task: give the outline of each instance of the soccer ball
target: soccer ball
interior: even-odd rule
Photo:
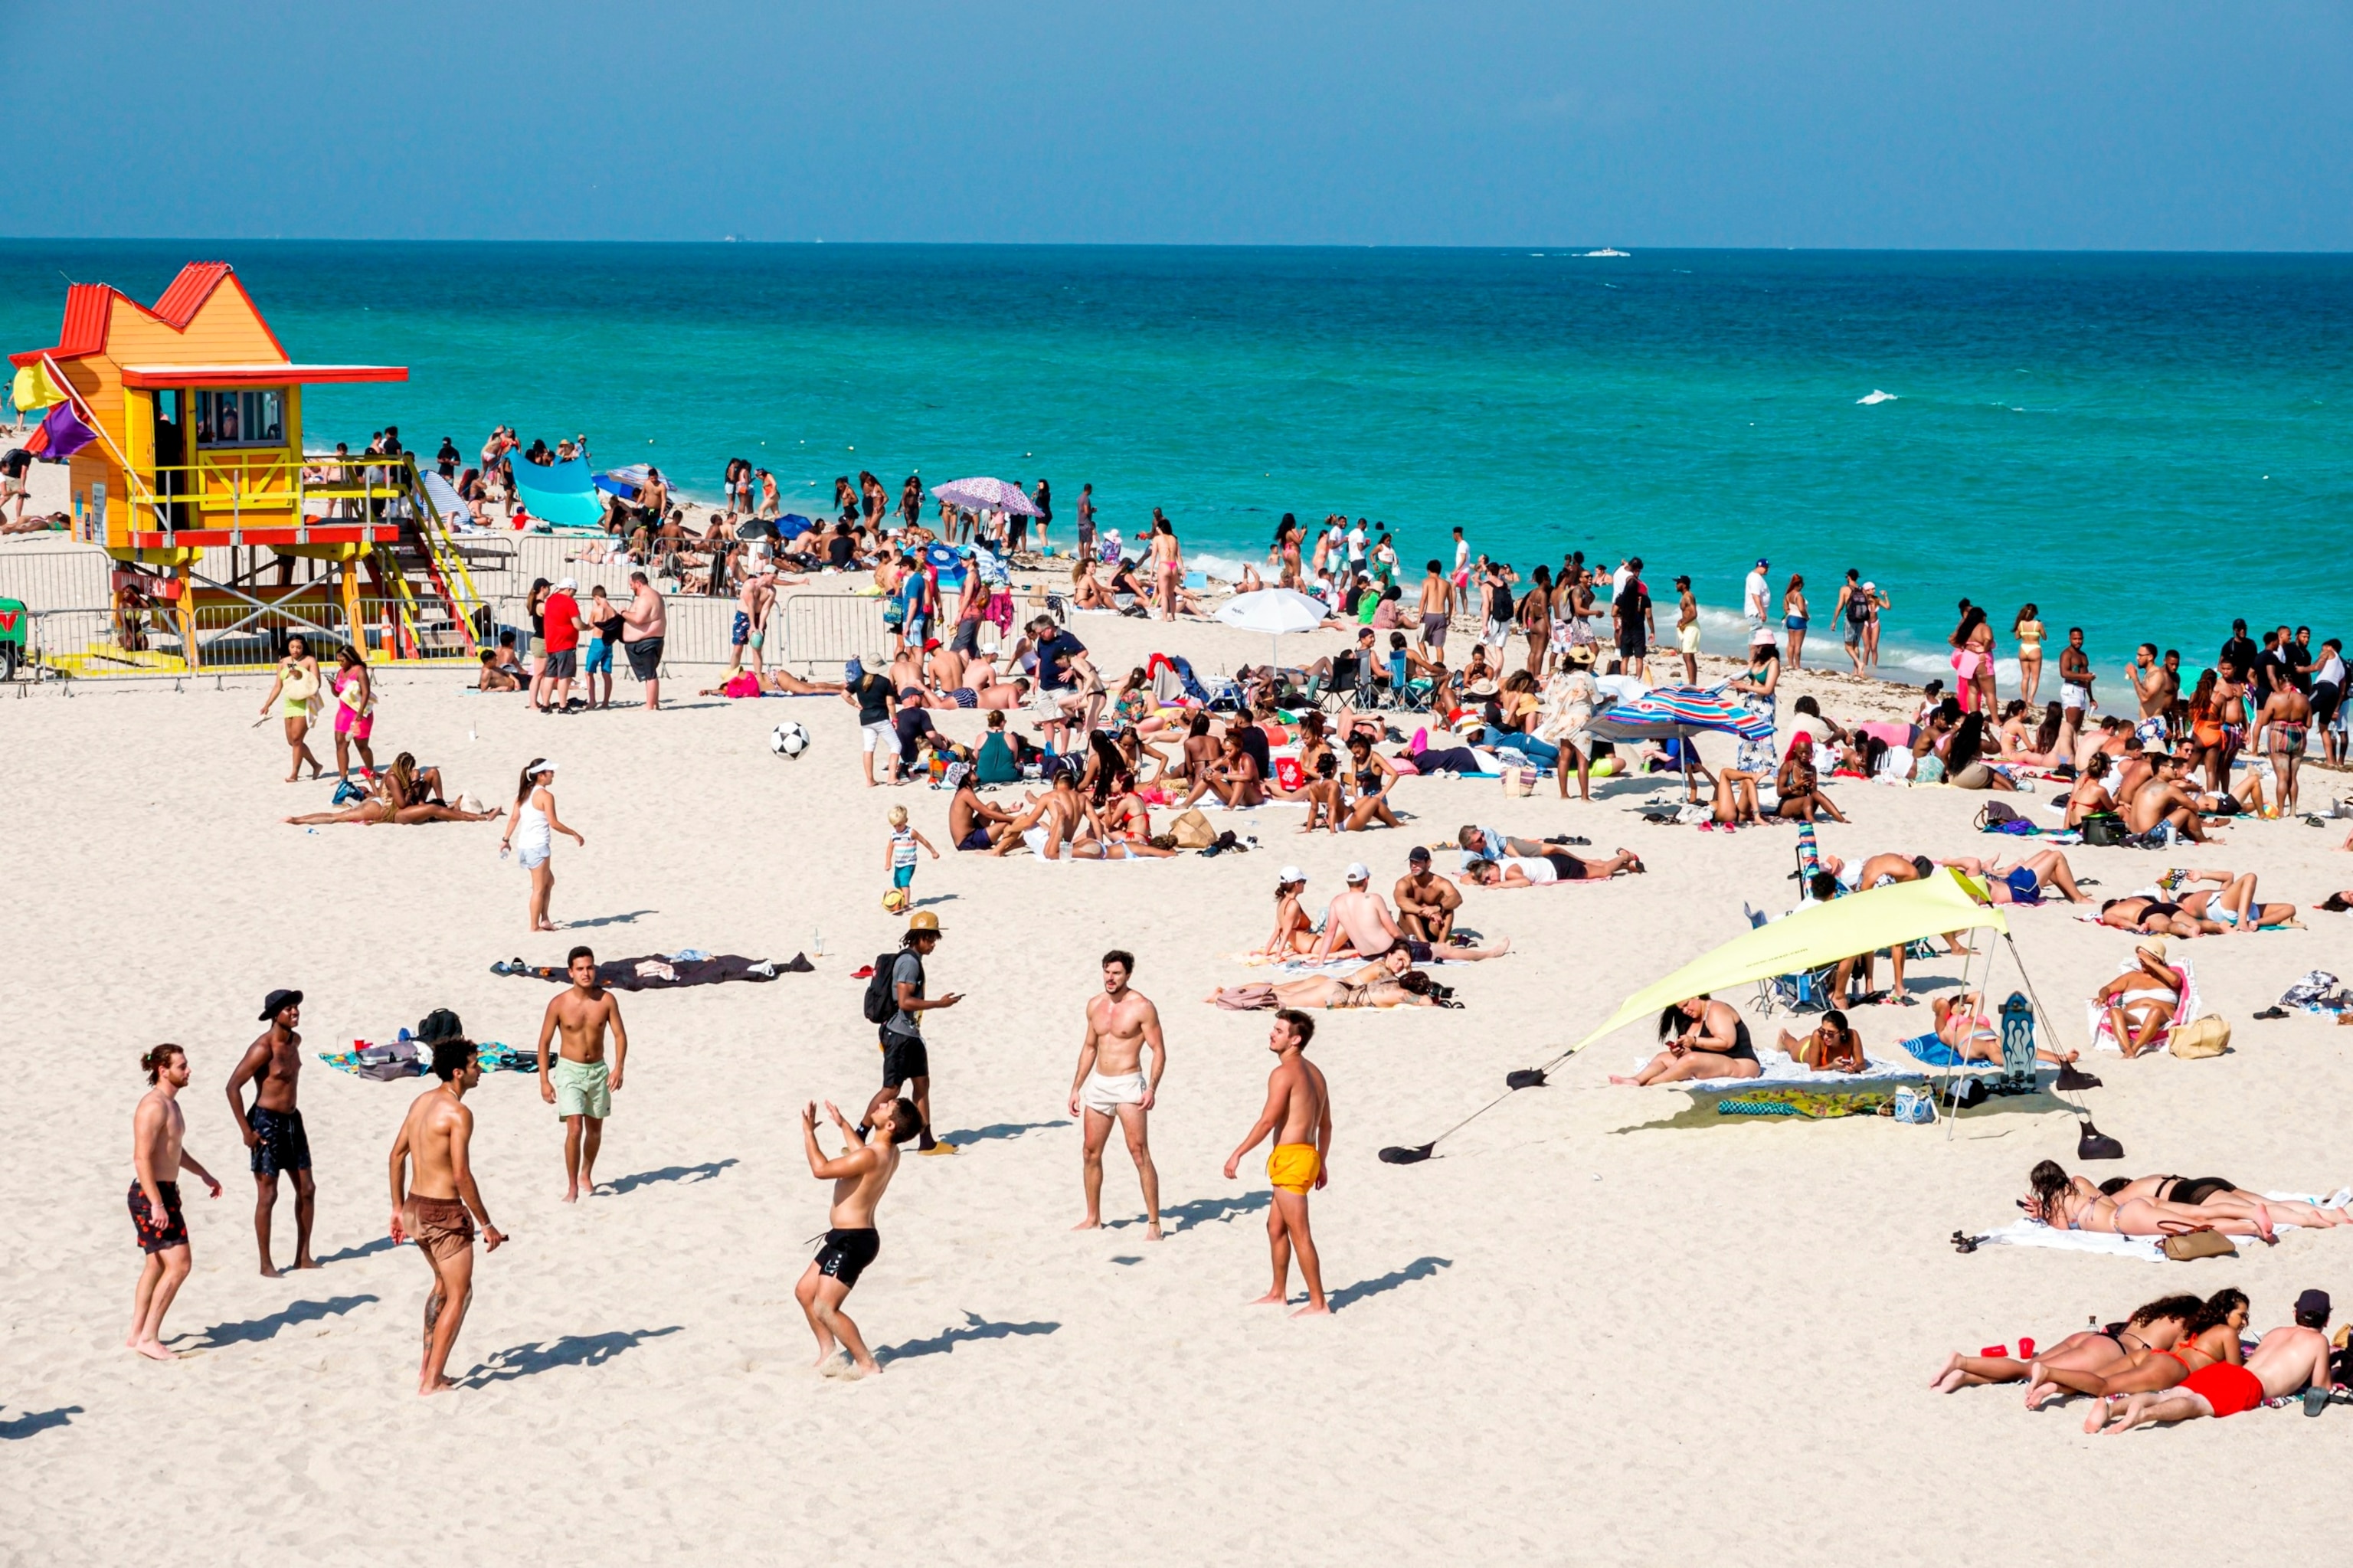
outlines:
[[[886,892],[882,898],[882,906],[886,912],[895,915],[904,912],[911,901],[907,890],[894,887]]]
[[[772,752],[780,757],[797,758],[810,746],[810,736],[804,727],[797,722],[786,721],[775,726],[769,737],[769,745]]]

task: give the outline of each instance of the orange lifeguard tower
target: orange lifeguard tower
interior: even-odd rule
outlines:
[[[332,644],[350,641],[376,661],[470,656],[487,620],[470,577],[409,455],[306,456],[301,440],[301,389],[309,385],[406,381],[406,367],[293,363],[227,262],[190,263],[150,309],[106,284],[69,284],[58,344],[9,356],[17,367],[38,365],[98,438],[69,459],[75,534],[113,557],[116,601],[160,610],[177,624],[177,654],[148,647],[142,636],[72,658],[81,673],[218,668],[269,662],[269,650],[290,630]]]

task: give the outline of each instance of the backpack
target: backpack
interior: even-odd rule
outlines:
[[[873,972],[867,984],[862,1001],[862,1012],[867,1022],[880,1025],[886,1022],[898,1012],[894,978],[896,961],[908,949],[895,948],[877,957],[873,966]],[[921,958],[917,983],[921,983]]]
[[[445,1039],[463,1038],[465,1033],[459,1017],[452,1010],[438,1008],[427,1014],[419,1022],[415,1036],[417,1041],[428,1045]]]
[[[2084,817],[2079,824],[2084,842],[2088,845],[2106,847],[2123,844],[2129,836],[2119,815],[2109,813],[2095,813]]]

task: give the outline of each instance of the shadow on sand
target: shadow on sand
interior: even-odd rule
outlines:
[[[521,1345],[491,1354],[484,1363],[455,1381],[467,1387],[482,1387],[497,1382],[512,1381],[564,1366],[600,1366],[649,1339],[681,1332],[682,1326],[675,1325],[661,1330],[617,1331],[586,1336],[567,1335],[553,1341]]]
[[[376,1303],[380,1298],[372,1293],[318,1300],[297,1300],[269,1316],[240,1322],[219,1324],[200,1331],[197,1343],[205,1348],[269,1340],[283,1330],[347,1313],[361,1305]]]
[[[15,1417],[0,1418],[0,1441],[12,1441],[28,1438],[44,1430],[69,1425],[71,1416],[83,1413],[83,1406],[71,1405],[38,1412],[28,1412]]]
[[[661,1183],[694,1184],[712,1180],[726,1170],[739,1163],[738,1159],[731,1158],[692,1166],[673,1166],[624,1176],[598,1184],[609,1189],[612,1195],[625,1194],[640,1187]]]
[[[1060,1330],[1060,1322],[991,1322],[967,1311],[965,1326],[947,1329],[936,1336],[877,1349],[872,1352],[878,1363],[934,1354],[951,1353],[959,1343],[1018,1336],[1048,1335]]]
[[[1452,1266],[1451,1259],[1426,1255],[1405,1266],[1372,1279],[1361,1281],[1332,1292],[1327,1298],[1327,1305],[1335,1312],[1349,1305],[1395,1289],[1407,1283],[1434,1277],[1439,1270]]]

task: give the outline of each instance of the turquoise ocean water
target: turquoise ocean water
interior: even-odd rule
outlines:
[[[1055,485],[1057,537],[1067,548],[1080,484],[1093,482],[1106,524],[1131,533],[1162,505],[1196,556],[1261,556],[1281,513],[1360,514],[1391,526],[1410,566],[1443,551],[1451,526],[1515,565],[1641,553],[1654,588],[1688,570],[1710,606],[1736,606],[1752,559],[1805,573],[1821,639],[1846,566],[1891,591],[1888,663],[1936,669],[1960,596],[1993,606],[2001,629],[2027,599],[2055,629],[2081,623],[2104,669],[2147,636],[2210,662],[2233,615],[2353,637],[2353,591],[2342,558],[2353,499],[2353,257],[1669,251],[1602,259],[1570,250],[87,242],[0,241],[0,343],[14,351],[54,343],[68,277],[153,300],[185,260],[231,260],[295,358],[406,364],[406,386],[319,389],[305,399],[309,440],[360,442],[388,420],[425,453],[448,434],[471,459],[492,423],[514,424],[527,441],[586,432],[600,462],[656,461],[691,494],[713,497],[729,456],[771,468],[786,495],[828,500],[835,475],[871,468],[890,485],[983,473]]]

